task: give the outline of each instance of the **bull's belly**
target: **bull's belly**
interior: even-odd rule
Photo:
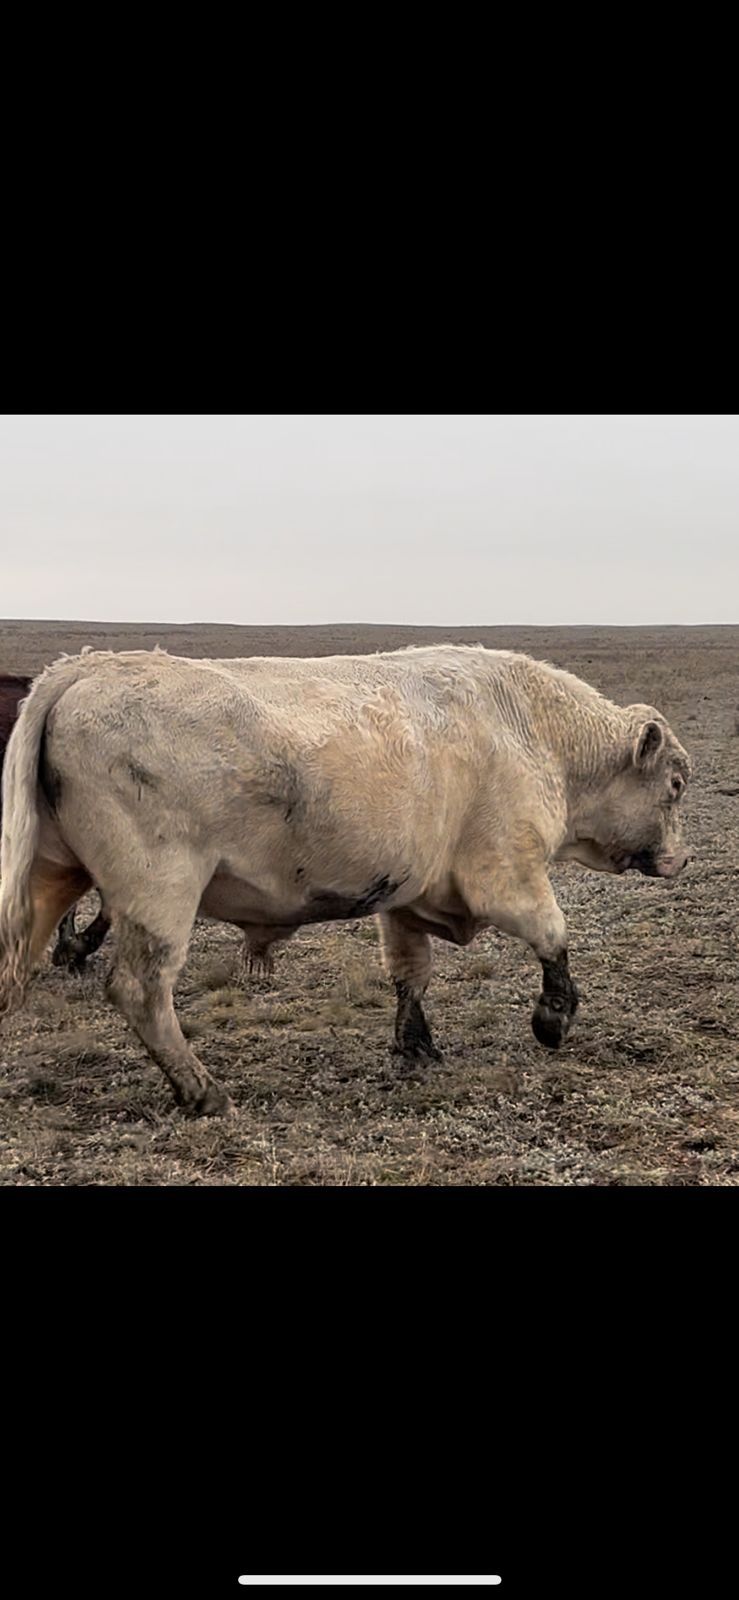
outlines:
[[[223,872],[217,872],[206,887],[199,906],[199,915],[244,926],[255,925],[262,927],[296,928],[306,924],[363,917],[405,903],[416,894],[419,888],[408,879],[400,881],[388,872],[378,872],[361,886],[335,888],[314,884],[294,889],[285,884],[270,887]]]
[[[467,945],[487,923],[473,916],[458,895],[441,892],[422,893],[420,884],[408,878],[400,884],[387,873],[378,875],[361,890],[339,890],[312,886],[300,895],[291,894],[286,887],[271,888],[219,871],[208,884],[199,906],[199,915],[262,931],[272,928],[284,932],[307,924],[359,918],[393,909],[409,931],[428,934],[459,945]]]

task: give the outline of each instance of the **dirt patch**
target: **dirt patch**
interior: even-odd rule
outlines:
[[[55,623],[0,623],[0,670],[34,672],[64,649],[165,647],[182,655],[315,654],[387,648],[441,639],[525,650],[575,672],[619,702],[652,702],[668,716],[693,757],[695,772],[686,807],[687,832],[697,859],[673,886],[629,875],[616,881],[569,867],[554,872],[555,889],[569,922],[571,967],[582,996],[576,1024],[562,1051],[552,1057],[532,1037],[530,1017],[539,986],[539,968],[525,948],[490,931],[465,952],[438,944],[427,1012],[445,1061],[422,1072],[400,1075],[390,1055],[395,998],[381,974],[373,921],[304,929],[277,956],[273,980],[244,976],[237,931],[198,922],[175,998],[185,1031],[238,1106],[234,1122],[189,1122],[174,1108],[168,1086],[102,993],[108,948],[104,946],[81,978],[45,966],[23,1010],[0,1030],[0,1182],[7,1184],[277,1184],[736,1185],[739,1181],[739,740],[736,736],[739,628],[655,629],[497,629],[117,627]]]

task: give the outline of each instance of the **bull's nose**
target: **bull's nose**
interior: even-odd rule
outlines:
[[[681,872],[690,858],[686,852],[661,857],[657,859],[654,870],[658,876],[665,878],[674,878]]]

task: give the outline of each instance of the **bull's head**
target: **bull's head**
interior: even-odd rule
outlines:
[[[637,705],[625,709],[630,725],[630,736],[617,772],[600,784],[593,785],[581,799],[575,826],[575,840],[564,848],[560,855],[575,859],[596,870],[620,873],[632,868],[652,877],[675,878],[690,858],[682,840],[681,801],[691,774],[689,757],[659,712],[652,707]]]

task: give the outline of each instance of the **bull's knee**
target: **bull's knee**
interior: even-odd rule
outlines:
[[[567,926],[564,916],[559,906],[552,898],[547,905],[538,907],[525,918],[521,918],[521,935],[534,951],[543,964],[553,964],[564,954],[566,959]]]
[[[568,1033],[579,1002],[578,990],[569,973],[567,951],[563,949],[555,958],[542,960],[543,982],[542,991],[532,1016],[532,1026],[536,1039],[547,1048],[556,1049],[563,1043]]]

